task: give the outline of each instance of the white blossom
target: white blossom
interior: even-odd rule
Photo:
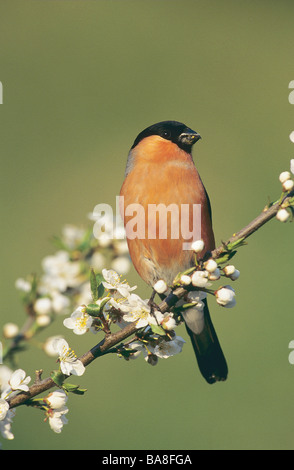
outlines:
[[[283,184],[283,190],[286,192],[291,191],[293,189],[294,185],[294,181],[290,179],[286,181]]]
[[[290,216],[289,212],[286,209],[282,208],[280,209],[279,209],[276,215],[277,220],[279,220],[281,222],[286,222]]]
[[[293,175],[294,173],[294,159],[291,159],[290,162],[290,170]]]
[[[226,276],[227,277],[234,281],[238,279],[240,275],[240,271],[235,268],[236,267],[232,265],[228,265],[223,268],[223,271]]]
[[[22,278],[18,278],[15,282],[15,285],[16,289],[20,290],[27,293],[31,291],[31,283]]]
[[[13,372],[10,368],[5,365],[0,365],[0,392],[2,392],[8,388],[10,388],[9,385],[9,381],[11,376]]]
[[[36,313],[42,315],[46,315],[52,312],[52,304],[51,299],[47,298],[49,297],[44,297],[36,300],[34,304],[34,309]]]
[[[77,227],[77,226],[69,224],[66,224],[62,229],[62,239],[65,244],[68,248],[72,250],[78,247],[82,240],[85,236],[86,232],[85,229]]]
[[[222,306],[227,308],[231,308],[235,306],[236,302],[234,289],[230,286],[227,285],[220,288],[215,292],[216,300],[218,304]]]
[[[282,184],[286,181],[290,179],[291,177],[290,173],[289,171],[285,171],[283,172],[279,175],[279,179]]]
[[[105,280],[102,283],[105,288],[111,290],[116,290],[124,297],[128,297],[131,291],[135,290],[137,286],[131,287],[129,285],[126,281],[121,282],[121,278],[120,277],[116,271],[112,270],[103,269],[102,274]]]
[[[180,279],[180,280],[183,285],[187,285],[191,284],[191,280],[192,281],[190,276],[186,275],[182,275]]]
[[[48,315],[42,314],[37,316],[36,321],[37,325],[41,327],[45,327],[49,325],[51,322],[51,317]]]
[[[84,374],[85,368],[81,361],[77,359],[77,357],[74,352],[69,346],[65,339],[61,338],[56,338],[53,343],[53,347],[56,351],[58,353],[61,371],[66,375],[75,375],[80,376]]]
[[[204,246],[204,241],[202,240],[197,240],[192,243],[191,248],[195,253],[199,253],[203,251],[205,244]]]
[[[68,287],[77,287],[80,283],[80,263],[77,261],[71,261],[68,252],[61,250],[54,255],[45,257],[42,262],[42,266],[45,274],[41,278],[41,292],[48,293],[54,291],[65,292]]]
[[[5,418],[9,409],[9,405],[7,401],[1,398],[0,399],[0,421],[3,421]]]
[[[165,313],[163,316],[162,321],[161,319],[160,324],[164,329],[168,331],[172,331],[176,326],[176,322],[172,314],[170,313]]]
[[[67,296],[60,293],[56,291],[53,291],[51,295],[52,297],[52,306],[55,313],[59,314],[63,314],[67,313],[70,306],[70,300]]]
[[[11,433],[11,428],[12,420],[15,415],[15,410],[13,409],[11,410],[9,409],[6,414],[5,418],[2,420],[0,420],[0,432],[3,438],[10,440],[14,439],[14,436],[12,432]]]
[[[93,268],[96,271],[100,272],[104,268],[106,263],[106,259],[100,252],[96,251],[92,256],[89,263]]]
[[[93,318],[85,312],[85,307],[81,306],[79,306],[71,315],[70,317],[65,319],[63,323],[66,328],[72,329],[74,334],[78,335],[82,335],[86,333],[89,329],[91,326],[93,322]]]
[[[142,299],[136,294],[130,294],[127,300],[124,304],[124,309],[128,312],[123,315],[123,320],[127,322],[132,322],[136,321],[137,328],[142,328],[147,326],[151,324],[157,324],[154,316],[150,314],[151,309],[147,302]],[[154,312],[154,315],[158,314],[161,312]]]
[[[212,273],[217,269],[217,265],[216,261],[211,258],[212,259],[210,259],[204,263],[204,266],[207,272]]]
[[[28,384],[31,380],[31,376],[26,377],[26,372],[22,369],[16,369],[12,374],[9,380],[9,384],[11,388],[13,391],[18,390],[27,392],[29,389]]]
[[[230,277],[230,279],[233,281],[237,280],[240,276],[240,271],[237,269],[236,268],[234,272]]]
[[[167,358],[171,356],[173,356],[181,352],[184,344],[185,340],[179,336],[176,336],[175,338],[170,341],[166,341],[164,340],[154,347],[153,352],[157,357],[166,359]]]
[[[168,288],[166,282],[163,280],[159,280],[154,284],[153,288],[157,293],[161,294],[167,291]]]
[[[62,431],[63,425],[67,424],[69,422],[68,421],[65,415],[69,411],[67,407],[63,407],[63,408],[56,410],[50,410],[49,415],[49,424],[51,428],[55,433],[59,433]]]
[[[211,284],[209,283],[208,282],[208,273],[204,271],[197,271],[193,273],[192,278],[192,285],[196,287],[207,287]]]
[[[68,397],[65,391],[63,390],[59,390],[51,393],[45,398],[44,397],[44,402],[50,406],[50,408],[55,410],[60,409],[64,407],[68,399]]]
[[[236,267],[232,265],[228,265],[223,268],[224,274],[228,277],[229,277],[234,273],[236,268],[234,268]]]
[[[208,279],[212,281],[216,281],[216,280],[220,279],[221,275],[220,269],[217,267],[213,272],[209,273],[208,274]]]
[[[47,355],[51,357],[55,357],[58,356],[58,352],[57,352],[55,347],[54,346],[55,344],[55,340],[64,338],[60,335],[56,335],[54,336],[48,337],[43,345],[43,349]]]
[[[291,349],[293,349],[290,353],[288,357],[289,363],[292,365],[294,365],[294,340],[291,340],[288,347]]]
[[[9,322],[3,326],[3,335],[6,339],[10,339],[15,337],[19,332],[19,326],[13,323]]]

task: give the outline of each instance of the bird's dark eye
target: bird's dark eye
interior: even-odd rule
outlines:
[[[163,133],[161,134],[163,138],[168,139],[171,137],[171,134],[169,130],[165,130],[161,132]]]

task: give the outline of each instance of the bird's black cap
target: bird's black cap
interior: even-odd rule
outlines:
[[[136,147],[144,138],[154,135],[158,135],[163,138],[171,141],[176,144],[180,148],[189,153],[191,152],[192,146],[197,141],[202,137],[198,133],[194,131],[181,122],[175,121],[163,121],[152,125],[143,130],[137,137],[134,142],[132,149]]]

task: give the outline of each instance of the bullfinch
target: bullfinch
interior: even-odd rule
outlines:
[[[129,151],[124,180],[120,194],[123,203],[122,216],[126,230],[126,234],[129,251],[134,267],[143,280],[152,287],[159,280],[163,280],[170,286],[178,273],[182,272],[195,265],[195,254],[190,245],[196,239],[202,238],[204,245],[203,251],[197,255],[199,259],[216,247],[212,225],[211,207],[208,195],[197,170],[192,157],[192,147],[201,138],[199,134],[182,123],[175,121],[163,121],[150,126],[139,133]],[[209,384],[226,380],[228,373],[227,364],[211,320],[206,298],[202,298],[203,308],[190,308],[182,313],[183,318],[195,352],[199,368],[203,376]],[[165,209],[164,217],[160,218],[161,214],[158,208]]]

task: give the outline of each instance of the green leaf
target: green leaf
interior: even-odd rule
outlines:
[[[101,273],[97,273],[96,275],[96,279],[98,286],[98,298],[102,298],[104,294],[105,290],[104,286],[103,286],[102,282],[106,281]]]
[[[186,309],[195,307],[196,304],[194,303],[185,303],[187,304],[183,304],[180,308],[181,309]]]
[[[78,385],[66,383],[65,385],[64,383],[62,388],[67,392],[73,393],[79,395],[83,395],[87,390],[88,389],[83,389]]]
[[[95,272],[91,267],[90,277],[90,281],[92,297],[94,302],[98,300],[98,284]]]
[[[160,326],[158,325],[152,325],[154,324],[150,325],[152,332],[161,336],[165,336],[166,334],[165,330]]]
[[[102,273],[97,273],[96,276],[97,283],[99,284],[105,281],[104,277],[103,277]]]
[[[236,255],[237,251],[236,250],[234,251],[227,252],[221,255],[215,261],[218,263],[216,264],[221,264],[226,263],[230,260]]]
[[[94,317],[99,317],[101,311],[101,307],[96,304],[91,303],[93,304],[88,304],[86,307],[86,312],[90,315]]]
[[[104,294],[105,290],[105,289],[102,283],[101,282],[98,286],[98,298],[102,298]]]
[[[54,382],[57,386],[61,387],[63,383],[65,378],[64,374],[60,371],[59,370],[55,370],[51,372],[50,376]]]
[[[226,245],[228,251],[230,251],[238,247],[243,246],[247,243],[243,241],[245,238],[244,237],[239,239],[235,241],[233,241],[231,242]]]

